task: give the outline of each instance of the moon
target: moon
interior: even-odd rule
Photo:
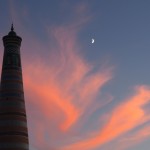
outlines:
[[[92,38],[92,44],[94,44],[95,40],[96,39]]]

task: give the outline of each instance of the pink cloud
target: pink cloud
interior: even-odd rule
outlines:
[[[145,140],[146,139],[150,138],[150,124],[143,126],[139,129],[133,132],[126,136],[121,138],[117,143],[116,145],[119,145],[119,149],[122,150],[124,150],[128,148],[129,147],[131,147],[137,145],[137,143],[139,144]]]
[[[29,44],[28,45],[24,44],[23,50],[32,51],[32,56],[30,56],[24,52],[23,61],[24,59],[23,70],[25,91],[27,106],[28,118],[30,127],[29,128],[33,138],[32,140],[38,148],[43,149],[43,148],[52,149],[51,146],[55,140],[61,143],[59,140],[64,140],[64,135],[74,140],[74,135],[70,135],[70,132],[74,126],[80,127],[80,122],[81,116],[85,115],[86,119],[83,120],[82,124],[84,124],[95,111],[100,108],[103,107],[111,101],[111,97],[107,99],[105,104],[101,99],[99,103],[96,102],[97,94],[101,93],[101,90],[112,77],[112,67],[105,67],[94,72],[94,66],[85,59],[81,53],[82,47],[79,46],[77,42],[77,34],[80,28],[91,19],[91,16],[86,16],[85,14],[87,6],[83,4],[82,6],[76,8],[76,13],[79,14],[83,11],[83,14],[76,18],[70,23],[63,26],[56,26],[50,27],[47,25],[49,39],[53,39],[54,43],[50,41],[46,45],[30,33],[24,32],[24,42]],[[82,138],[80,136],[80,141],[73,144],[71,142],[64,147],[64,149],[73,150],[80,149],[89,150],[102,145],[107,142],[108,142],[133,129],[145,121],[149,120],[149,116],[147,116],[143,107],[149,100],[150,95],[148,87],[140,86],[134,94],[114,109],[108,121],[103,128],[98,130],[98,134],[92,130],[86,134],[91,136]],[[130,136],[133,141],[133,139],[142,141],[147,135],[145,135],[149,128],[147,128],[136,133],[137,138]],[[11,10],[13,17],[19,28],[23,28],[20,19],[15,11],[14,7],[11,3]],[[42,51],[47,53],[45,60],[38,54],[33,54],[33,50]],[[62,142],[64,144],[58,144],[58,147],[65,144]],[[28,62],[27,63],[27,55],[28,56]],[[57,146],[57,143],[53,144]]]
[[[28,65],[25,69],[24,74],[25,84],[28,89],[32,89],[35,93],[41,97],[41,108],[43,105],[43,111],[48,111],[54,109],[50,109],[50,105],[56,106],[56,110],[59,109],[58,112],[62,111],[61,116],[64,114],[64,121],[60,124],[60,128],[64,131],[68,130],[73,124],[75,124],[78,119],[84,112],[87,107],[92,103],[91,100],[97,93],[112,77],[110,68],[103,70],[99,72],[88,73],[93,70],[93,66],[88,64],[77,52],[78,48],[76,43],[75,33],[70,33],[64,28],[58,28],[58,32],[55,29],[53,33],[57,43],[57,47],[56,50],[58,50],[58,54],[55,55],[55,59],[53,58],[50,65],[46,65],[38,60],[33,60],[36,64]],[[86,103],[85,101],[86,98]]]
[[[59,145],[55,142],[60,140],[64,141],[63,136],[69,137],[72,128],[76,125],[80,123],[79,120],[81,116],[89,112],[88,108],[92,105],[93,106],[90,110],[90,114],[94,113],[98,108],[103,107],[104,103],[100,104],[96,104],[96,98],[99,93],[104,85],[112,78],[112,67],[107,67],[103,68],[97,71],[94,71],[95,67],[90,63],[86,61],[81,53],[82,48],[78,45],[77,40],[78,27],[82,25],[85,21],[82,22],[78,21],[79,25],[75,26],[72,24],[68,26],[48,27],[48,38],[54,41],[48,44],[47,45],[26,31],[24,34],[24,42],[22,47],[23,51],[23,72],[25,92],[26,98],[29,128],[31,140],[31,145],[35,145],[37,147],[42,149],[43,144],[46,147],[50,148],[54,145]],[[45,58],[43,54],[35,54],[33,50],[47,52],[47,56]],[[32,53],[32,55],[27,54],[25,50]],[[50,141],[52,142],[47,141],[47,137]],[[86,120],[88,119],[88,115]]]
[[[81,52],[82,48],[77,44],[77,34],[80,28],[91,19],[91,15],[87,16],[85,12],[87,12],[87,6],[83,4],[75,8],[76,17],[69,23],[63,26],[59,26],[48,27],[48,35],[49,39],[53,39],[54,43],[50,42],[46,45],[30,33],[24,32],[24,42],[29,44],[22,45],[24,50],[32,51],[32,56],[28,57],[28,63],[27,58],[28,54],[24,55],[23,60],[24,60],[23,69],[25,92],[26,97],[28,118],[30,134],[32,134],[32,144],[41,149],[52,149],[53,142],[61,140],[67,135],[70,139],[74,139],[74,135],[70,135],[70,132],[75,125],[80,123],[79,121],[82,115],[88,115],[84,121],[83,124],[88,120],[91,114],[95,112],[95,110],[104,106],[109,102],[111,98],[108,98],[106,103],[101,101],[97,104],[97,95],[112,77],[112,67],[106,67],[98,71],[94,71],[94,66],[85,60]],[[92,130],[86,135],[90,135],[89,138],[85,136],[83,139],[73,144],[66,144],[63,149],[74,150],[80,149],[89,150],[102,145],[107,142],[108,142],[133,129],[139,125],[149,120],[149,116],[145,112],[143,106],[149,102],[150,96],[149,88],[140,85],[134,95],[125,100],[113,110],[110,117],[102,129],[98,129],[98,134]],[[20,31],[27,31],[23,27],[20,17],[16,11],[14,5],[10,0],[10,11],[13,19],[19,28],[24,30]],[[141,141],[149,135],[149,128],[147,127],[142,130],[136,132],[135,136],[131,135],[128,142],[140,140]],[[48,52],[45,60],[37,54],[33,54],[33,50]],[[28,14],[28,11],[24,10],[24,16]],[[54,143],[54,145],[60,146],[61,144]]]
[[[132,96],[127,99],[113,110],[112,114],[110,118],[104,127],[100,131],[96,131],[99,133],[94,136],[83,140],[65,147],[62,149],[66,150],[73,149],[71,150],[80,149],[89,150],[102,145],[107,142],[129,131],[147,121],[150,119],[150,116],[147,116],[145,112],[142,107],[148,103],[150,99],[150,90],[148,87],[144,86],[141,86],[136,88],[136,93]]]

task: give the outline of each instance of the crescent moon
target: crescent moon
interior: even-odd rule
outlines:
[[[96,40],[92,38],[92,45],[95,41]]]

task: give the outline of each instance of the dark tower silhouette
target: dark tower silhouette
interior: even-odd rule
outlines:
[[[20,48],[22,39],[14,32],[13,24],[12,25],[11,30],[7,35],[3,37],[4,51],[2,70],[1,76],[0,91],[0,150],[29,150],[27,125],[26,114],[24,98],[23,82],[22,77],[22,71],[20,53]]]

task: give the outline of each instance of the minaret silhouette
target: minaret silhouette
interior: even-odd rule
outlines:
[[[27,123],[25,106],[24,95],[23,84],[22,73],[21,60],[20,53],[20,49],[22,38],[18,36],[17,35],[14,31],[14,28],[12,23],[11,30],[7,35],[3,37],[4,51],[2,70],[1,76],[0,91],[0,150],[29,150],[28,137]]]

